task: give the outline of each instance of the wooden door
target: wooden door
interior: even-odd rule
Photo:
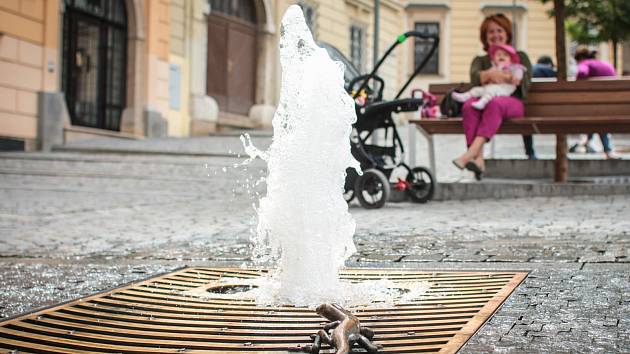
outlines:
[[[221,111],[242,115],[247,115],[250,107],[254,104],[255,91],[256,37],[256,28],[251,24],[236,20],[218,14],[209,16],[208,23],[208,46],[207,93],[216,99]]]

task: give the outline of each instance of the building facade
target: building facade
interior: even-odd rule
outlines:
[[[287,6],[298,3],[316,40],[337,48],[362,74],[373,68],[374,0],[1,0],[0,5],[0,149],[46,149],[70,140],[101,136],[125,138],[204,135],[217,129],[269,127],[279,97],[281,72],[278,58],[279,24]],[[380,0],[378,53],[383,53],[404,31],[415,30],[440,36],[440,45],[425,68],[413,81],[410,88],[425,88],[432,82],[467,81],[470,60],[482,51],[478,36],[479,25],[486,15],[502,11],[515,22],[515,46],[527,52],[532,60],[543,54],[554,55],[554,24],[547,14],[551,4],[542,5],[539,0],[495,0],[490,2],[474,0]],[[388,58],[378,74],[386,81],[385,97],[391,99],[429,49],[428,43],[409,39]],[[627,66],[629,60],[621,54],[619,64]]]

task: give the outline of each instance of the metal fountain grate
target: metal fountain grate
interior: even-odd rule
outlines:
[[[193,353],[204,352],[227,353],[285,353],[287,348],[310,343],[309,335],[320,329],[323,320],[311,310],[297,307],[257,307],[254,301],[231,295],[230,292],[248,290],[242,284],[219,285],[219,279],[250,279],[265,274],[265,270],[230,268],[187,268],[127,286],[0,322],[0,353],[14,350],[35,353],[76,353],[80,352],[137,353]],[[350,308],[365,325],[376,331],[374,342],[382,345],[384,353],[456,352],[498,308],[528,274],[520,272],[431,272],[415,270],[354,268],[343,271],[341,277],[350,281],[387,278],[395,282],[428,281],[430,289],[420,298],[388,308]],[[210,287],[217,294],[207,292]]]

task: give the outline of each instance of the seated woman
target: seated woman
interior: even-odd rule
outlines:
[[[481,110],[476,109],[472,106],[478,99],[472,98],[465,102],[462,108],[462,119],[468,150],[452,162],[460,169],[467,169],[475,173],[475,179],[481,180],[485,168],[483,154],[483,147],[496,133],[505,119],[524,117],[524,101],[531,81],[531,64],[528,55],[521,51],[517,51],[521,63],[526,69],[524,76],[520,80],[509,73],[493,67],[488,54],[475,57],[470,67],[470,79],[473,86],[480,86],[493,83],[498,84],[511,83],[517,86],[516,90],[511,96],[495,97]],[[485,18],[480,27],[480,40],[486,53],[491,45],[503,45],[510,44],[512,39],[511,21],[502,14],[495,14]]]

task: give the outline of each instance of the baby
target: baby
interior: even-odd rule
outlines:
[[[517,82],[522,79],[526,68],[520,64],[520,59],[517,53],[513,47],[509,45],[496,45],[492,44],[489,49],[489,54],[493,67],[501,71],[512,73],[513,82]],[[475,109],[482,110],[492,98],[500,96],[510,96],[516,89],[516,85],[512,83],[493,84],[495,83],[482,86],[477,86],[464,93],[452,92],[452,97],[457,101],[462,103],[473,97],[479,97],[479,100],[471,104]]]

